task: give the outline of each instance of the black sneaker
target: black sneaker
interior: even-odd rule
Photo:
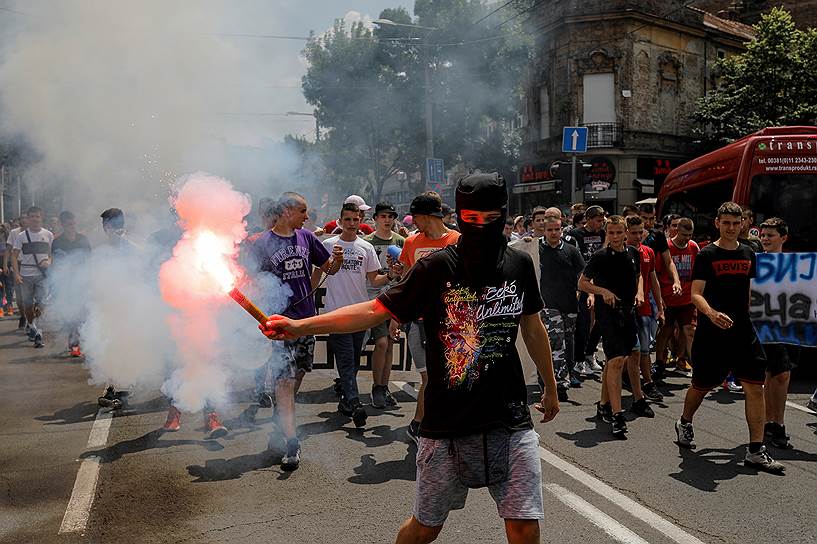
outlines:
[[[341,398],[338,405],[338,411],[342,414],[349,417],[353,416],[353,407],[351,403],[344,398]]]
[[[560,385],[558,386],[557,387],[557,397],[560,402],[567,402],[568,400],[568,393],[567,388],[561,385]]]
[[[34,348],[43,348],[44,344],[42,334],[38,332],[35,336],[34,341]]]
[[[352,406],[353,406],[352,417],[354,423],[357,428],[361,428],[365,426],[367,419],[367,414],[363,406],[358,399],[354,400]]]
[[[612,432],[613,436],[619,439],[626,439],[626,434],[628,430],[625,418],[623,412],[618,412],[612,416]]]
[[[597,410],[596,417],[600,419],[606,423],[613,423],[613,418],[612,409],[609,403],[605,404],[601,404],[600,402],[596,402]]]
[[[665,368],[663,362],[656,361],[652,367],[652,381],[657,384],[663,383],[665,379],[666,375]]]
[[[114,386],[108,386],[105,390],[102,396],[98,397],[98,406],[105,407],[113,409],[118,409],[122,407],[123,403]]]
[[[382,386],[384,387],[384,391],[386,404],[387,406],[392,407],[398,406],[398,403],[394,397],[393,397],[388,389],[388,386]]]
[[[789,443],[790,436],[786,434],[785,426],[775,422],[767,422],[765,425],[764,434],[771,444],[777,448],[782,449],[793,449],[793,446]]]
[[[413,419],[407,427],[406,433],[410,440],[416,445],[418,445],[419,439],[419,431],[420,423]]]
[[[260,407],[265,408],[272,408],[274,401],[273,396],[268,392],[261,392],[258,397],[258,403]]]
[[[633,402],[631,409],[632,412],[639,416],[651,418],[655,418],[655,413],[649,405],[646,398],[642,398]]]
[[[291,438],[287,440],[286,447],[286,454],[282,457],[281,468],[285,471],[294,471],[299,467],[301,450],[299,440],[296,438]]]
[[[663,396],[656,385],[652,382],[647,382],[643,387],[643,392],[646,397],[650,400],[657,402],[663,401]]]
[[[385,390],[386,390],[385,386],[377,385],[373,385],[372,390],[371,397],[372,399],[371,404],[374,408],[381,409],[385,408],[386,406]]]

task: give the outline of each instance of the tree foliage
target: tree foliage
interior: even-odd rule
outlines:
[[[425,103],[427,91],[433,106],[435,156],[444,159],[448,167],[461,163],[467,168],[498,169],[507,173],[516,160],[521,139],[510,127],[510,121],[518,115],[521,78],[528,63],[529,42],[512,24],[496,29],[496,18],[480,19],[490,12],[483,2],[475,0],[416,0],[414,18],[403,8],[384,10],[379,18],[410,26],[379,25],[372,32],[359,22],[348,26],[339,20],[329,32],[310,41],[303,52],[309,67],[302,83],[305,97],[315,108],[325,136],[319,147],[336,186],[340,192],[356,192],[366,187],[372,198],[379,199],[385,180],[401,170],[410,174],[423,171],[426,138]],[[430,88],[425,85],[425,69],[430,71]]]
[[[797,30],[790,12],[776,7],[763,16],[754,27],[757,33],[755,39],[747,43],[745,52],[720,61],[717,66],[721,73],[719,88],[699,100],[694,118],[698,125],[697,135],[710,143],[722,144],[768,126],[801,125],[814,125],[817,117],[817,29]]]

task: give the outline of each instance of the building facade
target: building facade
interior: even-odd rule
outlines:
[[[513,189],[517,210],[526,211],[537,205],[564,205],[574,201],[596,202],[610,211],[619,210],[620,206],[654,196],[669,171],[694,156],[691,118],[697,100],[715,86],[717,74],[713,68],[718,59],[741,51],[753,34],[751,28],[741,23],[723,19],[678,0],[555,0],[543,4],[530,18],[536,38],[536,52],[527,81],[525,134],[518,179]],[[578,157],[591,166],[573,194],[569,183],[556,183],[551,175],[553,162],[571,159],[562,152],[563,126],[588,127],[587,152]]]
[[[748,24],[753,24],[757,22],[762,14],[774,7],[782,7],[790,12],[799,28],[810,28],[817,27],[817,0],[700,0],[694,5],[722,18],[736,20]]]

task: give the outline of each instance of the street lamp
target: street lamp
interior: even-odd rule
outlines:
[[[426,46],[426,60],[424,69],[425,81],[425,113],[426,135],[426,158],[434,158],[433,116],[433,112],[431,91],[431,81],[429,52]],[[372,22],[382,26],[389,26],[413,28],[428,31],[423,38],[423,45],[428,46],[428,37],[438,28],[411,24],[397,23],[388,19],[377,19]]]
[[[318,118],[316,112],[309,113],[307,112],[299,112],[289,111],[285,113],[288,116],[310,116],[315,118],[315,133],[316,143],[320,141],[320,130]]]

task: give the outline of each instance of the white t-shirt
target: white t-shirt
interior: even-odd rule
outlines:
[[[38,232],[34,232],[28,229],[18,232],[12,245],[13,249],[20,250],[20,275],[24,277],[38,277],[44,275],[36,264],[50,257],[51,253],[51,246],[54,236],[49,230],[42,228]],[[31,253],[23,247],[30,244],[30,249],[35,249],[36,253]]]
[[[508,246],[524,252],[530,255],[533,261],[537,282],[539,282],[541,274],[540,266],[539,245],[540,237],[527,237],[511,241]]]
[[[342,265],[336,274],[329,276],[326,281],[327,293],[323,312],[328,312],[346,306],[370,300],[367,291],[367,274],[380,270],[380,263],[372,244],[359,238],[352,242],[341,241],[339,236],[334,236],[323,241],[324,246],[331,252],[334,245],[340,245],[344,249],[343,261]]]
[[[8,238],[6,242],[8,245],[13,247],[16,237],[22,229],[20,227],[16,227],[10,231]]]

